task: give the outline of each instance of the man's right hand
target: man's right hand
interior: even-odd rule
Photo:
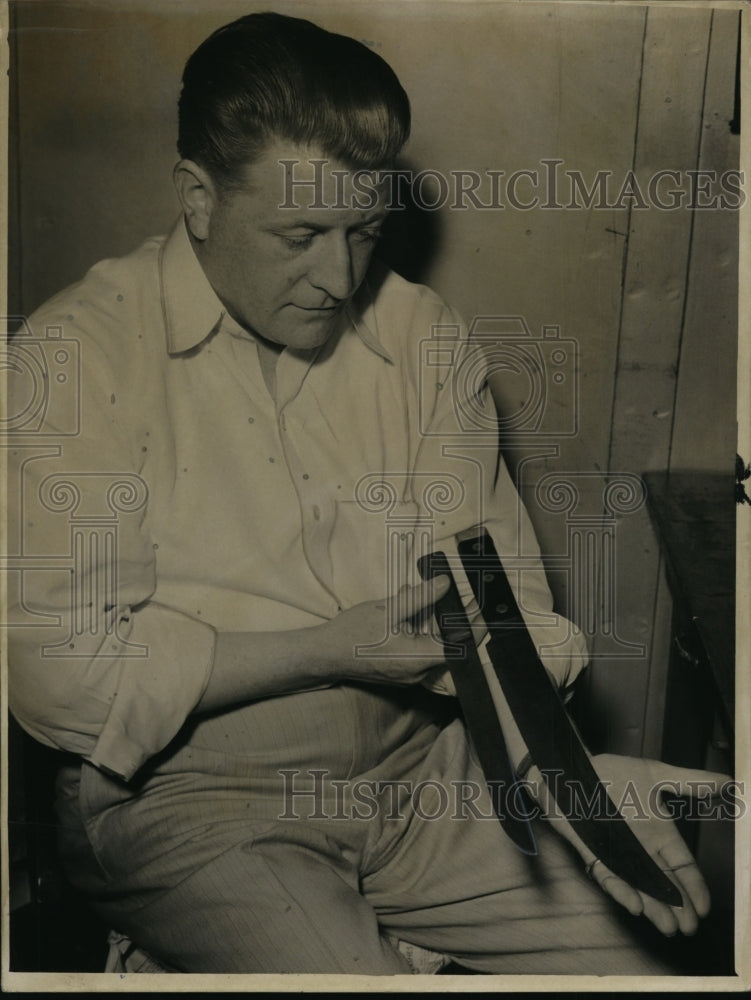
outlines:
[[[342,680],[354,680],[388,684],[411,684],[420,682],[434,669],[445,664],[440,636],[424,625],[416,624],[414,620],[432,621],[432,615],[425,614],[447,592],[450,582],[448,576],[440,576],[413,586],[405,585],[391,598],[364,602],[342,612],[334,619],[318,627],[331,659],[332,669]]]
[[[444,666],[442,641],[424,628],[410,623],[413,616],[432,623],[431,607],[448,591],[449,579],[443,576],[414,587],[404,586],[393,598],[364,602],[342,612],[333,619],[318,625],[286,631],[217,633],[212,667],[203,696],[194,710],[199,713],[223,709],[250,700],[325,687],[343,680],[402,685],[418,683],[435,668]]]

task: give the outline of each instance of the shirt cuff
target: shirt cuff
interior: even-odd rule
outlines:
[[[131,615],[126,608],[120,620],[119,639],[120,668],[117,689],[90,760],[96,766],[127,781],[148,759],[161,750],[171,741],[200,701],[208,683],[213,664],[216,634],[212,627],[173,609],[151,602]]]

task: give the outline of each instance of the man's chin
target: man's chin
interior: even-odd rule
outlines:
[[[301,350],[318,348],[324,345],[334,334],[338,328],[341,313],[337,311],[332,315],[323,315],[309,314],[291,330],[280,336],[279,340],[291,348]]]

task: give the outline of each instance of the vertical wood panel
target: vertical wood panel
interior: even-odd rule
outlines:
[[[546,207],[544,187],[540,205],[526,212],[511,208],[497,216],[447,218],[447,245],[459,248],[460,256],[444,258],[435,277],[450,273],[458,294],[475,312],[491,304],[497,312],[524,315],[533,337],[540,338],[543,325],[557,326],[569,352],[578,352],[579,395],[570,408],[579,425],[576,435],[540,435],[538,442],[520,441],[508,452],[544,552],[553,559],[569,554],[567,514],[546,512],[536,501],[537,482],[548,473],[570,479],[579,497],[579,511],[600,512],[607,457],[624,248],[616,233],[626,228],[627,208],[571,207],[572,185],[566,172],[576,172],[591,188],[600,170],[622,179],[631,165],[637,117],[639,78],[645,10],[560,6],[541,17],[540,8],[526,8],[527,38],[512,35],[499,51],[498,60],[509,59],[511,88],[501,88],[506,97],[499,115],[504,129],[495,160],[510,174],[517,169],[538,169],[544,178],[543,160],[559,159],[558,208]],[[570,570],[553,571],[550,582],[560,608],[575,614]],[[500,377],[492,386],[501,413],[515,410],[515,382]],[[549,403],[563,429],[569,418],[566,400],[549,391]],[[483,91],[479,85],[475,96],[481,109]]]
[[[670,466],[675,469],[700,469],[726,472],[732,482],[736,447],[736,387],[738,264],[738,198],[732,198],[733,208],[697,211],[695,216],[685,318],[681,348]],[[734,86],[739,17],[736,11],[714,10],[701,136],[699,170],[708,171],[707,178],[721,177],[726,170],[739,167],[740,136],[731,134],[728,123],[733,118]]]
[[[731,486],[735,448],[737,315],[738,219],[735,209],[696,212],[693,221],[685,309],[677,371],[676,393],[668,464],[671,469],[716,470],[728,473],[728,505],[732,505]],[[733,115],[735,60],[739,16],[734,11],[713,11],[700,137],[699,169],[713,171],[718,178],[727,169],[737,169],[739,159],[739,137],[731,134],[728,124]],[[670,604],[662,575],[658,587],[645,721],[644,754],[659,756],[672,625]],[[722,194],[722,186],[713,182],[711,191]]]
[[[629,218],[627,256],[612,418],[609,469],[614,476],[623,471],[635,473],[667,467],[686,286],[691,213],[684,209],[663,212],[650,203],[650,208],[632,208]],[[687,169],[696,166],[701,127],[697,110],[701,108],[711,17],[709,10],[670,10],[650,7],[647,22],[638,127],[633,167],[641,190],[648,191],[650,178],[660,169]],[[621,637],[643,645],[645,655],[610,659],[604,643],[598,643],[594,652],[605,657],[594,661],[590,683],[590,700],[602,728],[600,737],[610,750],[630,754],[641,754],[650,672],[654,684],[659,670],[649,671],[658,581],[659,548],[645,507],[619,520],[617,529],[615,619]]]
[[[643,736],[640,753],[647,757],[659,759],[662,753],[664,721],[667,699],[667,674],[672,645],[672,619],[673,603],[665,573],[664,561],[661,556],[659,562],[652,627],[652,638],[649,654],[649,670],[644,708]]]

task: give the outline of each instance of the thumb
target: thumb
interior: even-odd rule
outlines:
[[[392,608],[397,620],[402,621],[415,615],[424,609],[433,605],[448,591],[450,584],[450,579],[447,575],[443,574],[430,580],[424,581],[414,586],[404,585],[395,596],[391,598]]]
[[[723,773],[691,768],[687,768],[655,761],[652,765],[651,772],[653,778],[666,785],[665,791],[676,795],[697,798],[702,798],[718,796],[722,793],[723,788],[733,781],[730,775]]]

